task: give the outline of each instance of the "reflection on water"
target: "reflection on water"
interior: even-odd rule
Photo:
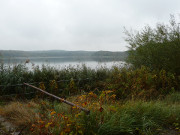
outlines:
[[[31,70],[33,67],[38,66],[41,68],[43,64],[46,65],[57,68],[65,68],[70,66],[71,67],[77,68],[78,67],[82,67],[83,63],[84,64],[88,67],[95,69],[102,67],[112,68],[110,67],[114,66],[123,67],[125,64],[125,62],[121,61],[115,61],[111,59],[105,58],[107,59],[98,59],[94,60],[86,58],[87,59],[80,59],[69,57],[42,57],[30,58],[21,57],[17,58],[12,58],[4,59],[0,59],[0,62],[4,63],[5,65],[9,65],[11,66],[19,64],[24,64]]]

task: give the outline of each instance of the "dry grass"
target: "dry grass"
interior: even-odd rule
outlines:
[[[33,110],[39,106],[34,102],[30,101],[32,102],[25,103],[17,102],[13,102],[5,106],[1,107],[0,108],[0,115],[7,119],[7,120],[11,122],[17,126],[25,126],[30,124],[34,122],[38,117],[37,112],[36,114]]]
[[[72,96],[67,99],[68,100],[79,105],[91,110],[91,114],[87,115],[81,112],[76,108],[71,107],[65,104],[58,101],[38,100],[36,102],[32,101],[23,103],[15,101],[7,105],[0,107],[0,115],[9,120],[16,126],[27,126],[26,128],[27,134],[31,134],[35,135],[42,134],[59,134],[61,133],[66,134],[70,133],[74,134],[79,133],[88,135],[95,134],[105,135],[118,134],[155,134],[159,134],[167,132],[165,131],[171,132],[169,129],[172,129],[172,133],[176,134],[176,131],[178,134],[180,127],[180,106],[178,101],[179,93],[175,93],[170,95],[166,98],[162,100],[155,100],[149,101],[137,100],[121,101],[109,98],[112,96],[111,91],[107,90],[102,92],[99,97],[92,92],[87,93],[83,95]],[[173,102],[169,102],[171,98]]]

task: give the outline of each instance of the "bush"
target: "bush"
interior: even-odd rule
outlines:
[[[178,22],[176,22],[175,17],[171,15],[170,24],[171,25],[166,25],[162,23],[157,25],[154,29],[149,26],[146,26],[143,30],[138,32],[134,34],[127,31],[126,32],[127,37],[126,40],[129,44],[129,48],[127,62],[133,63],[132,64],[136,67],[140,67],[143,65],[148,67],[153,70],[161,70],[163,69],[171,72],[180,75],[180,60],[179,62],[180,56],[180,27]]]
[[[125,98],[134,99],[143,99],[145,100],[154,99],[158,97],[164,96],[175,91],[179,89],[179,87],[178,85],[180,80],[178,80],[178,79],[174,74],[166,72],[165,70],[158,71],[154,70],[152,72],[149,68],[145,67],[142,67],[134,70],[123,68],[125,69],[120,70],[116,68],[112,71],[112,79],[109,84],[109,89],[114,89],[115,91],[116,96],[121,99],[127,99]]]

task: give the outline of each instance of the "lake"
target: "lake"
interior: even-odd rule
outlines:
[[[123,67],[125,64],[125,62],[123,61],[117,61],[110,59],[99,59],[95,60],[89,59],[76,59],[72,57],[35,57],[27,58],[23,57],[19,57],[17,58],[8,58],[0,59],[0,62],[5,64],[6,65],[14,66],[15,65],[20,64],[24,64],[31,70],[33,67],[38,66],[39,66],[41,69],[42,65],[46,65],[52,67],[54,67],[60,69],[68,67],[73,67],[75,68],[80,67],[84,64],[88,67],[93,69],[97,69],[102,67],[111,68],[113,66]]]

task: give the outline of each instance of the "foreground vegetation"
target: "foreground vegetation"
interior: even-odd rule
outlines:
[[[90,114],[88,115],[75,107],[70,107],[63,103],[59,103],[59,101],[52,102],[48,100],[35,100],[24,102],[12,102],[7,105],[2,106],[0,109],[0,114],[16,125],[20,126],[20,129],[25,127],[24,134],[40,135],[49,134],[57,135],[60,134],[85,134],[89,135],[96,134],[118,135],[123,134],[137,134],[144,135],[161,134],[171,132],[174,134],[180,133],[180,93],[173,93],[167,96],[162,100],[147,101],[137,100],[122,101],[118,101],[114,98],[116,97],[113,91],[102,91],[99,96],[92,92],[87,93],[83,95],[74,96],[67,99],[75,103],[91,110]]]
[[[13,123],[21,129],[23,129],[24,134],[40,135],[49,134],[105,134],[109,135],[130,134],[158,134],[170,132],[178,135],[180,122],[180,102],[179,85],[180,78],[175,74],[161,70],[152,70],[146,67],[135,69],[131,67],[121,68],[117,67],[113,67],[110,69],[103,67],[99,69],[95,70],[88,68],[85,65],[81,68],[77,68],[69,67],[65,69],[57,69],[43,65],[42,69],[36,67],[32,70],[27,70],[24,65],[18,65],[12,68],[7,68],[2,65],[0,75],[1,85],[6,85],[7,87],[1,87],[1,92],[8,94],[23,94],[23,90],[32,91],[32,89],[19,86],[13,87],[9,85],[13,84],[27,82],[41,82],[34,85],[61,97],[67,98],[67,100],[79,105],[90,110],[90,114],[89,115],[79,110],[79,108],[69,106],[39,93],[32,95],[25,95],[22,101],[22,96],[15,98],[11,103],[1,103],[0,111],[0,115],[4,117],[9,121]],[[8,102],[6,98],[0,98],[4,100],[0,100]],[[67,80],[63,82],[57,80]]]
[[[32,95],[20,96],[12,97],[15,98],[11,103],[1,103],[0,111],[0,115],[4,117],[9,121],[13,123],[21,129],[23,129],[24,134],[60,134],[105,134],[109,135],[120,134],[158,134],[168,132],[179,133],[180,113],[180,94],[178,93],[180,86],[180,78],[175,74],[161,70],[152,70],[143,66],[137,69],[130,67],[123,68],[113,67],[110,69],[103,67],[96,70],[88,68],[85,66],[75,68],[71,67],[63,69],[57,69],[47,66],[43,66],[42,69],[35,67],[31,70],[29,70],[23,65],[18,65],[13,67],[6,67],[1,64],[0,81],[2,86],[1,89],[1,95],[13,94],[23,94],[25,89],[26,92],[32,92],[32,89],[21,86],[10,86],[13,84],[21,84],[24,82],[39,82],[34,84],[32,84],[42,89],[49,92],[64,98],[72,102],[90,110],[90,114],[88,115],[77,108],[69,106],[54,100],[40,93],[36,93]],[[13,98],[7,98],[2,96],[0,100],[6,102]]]

